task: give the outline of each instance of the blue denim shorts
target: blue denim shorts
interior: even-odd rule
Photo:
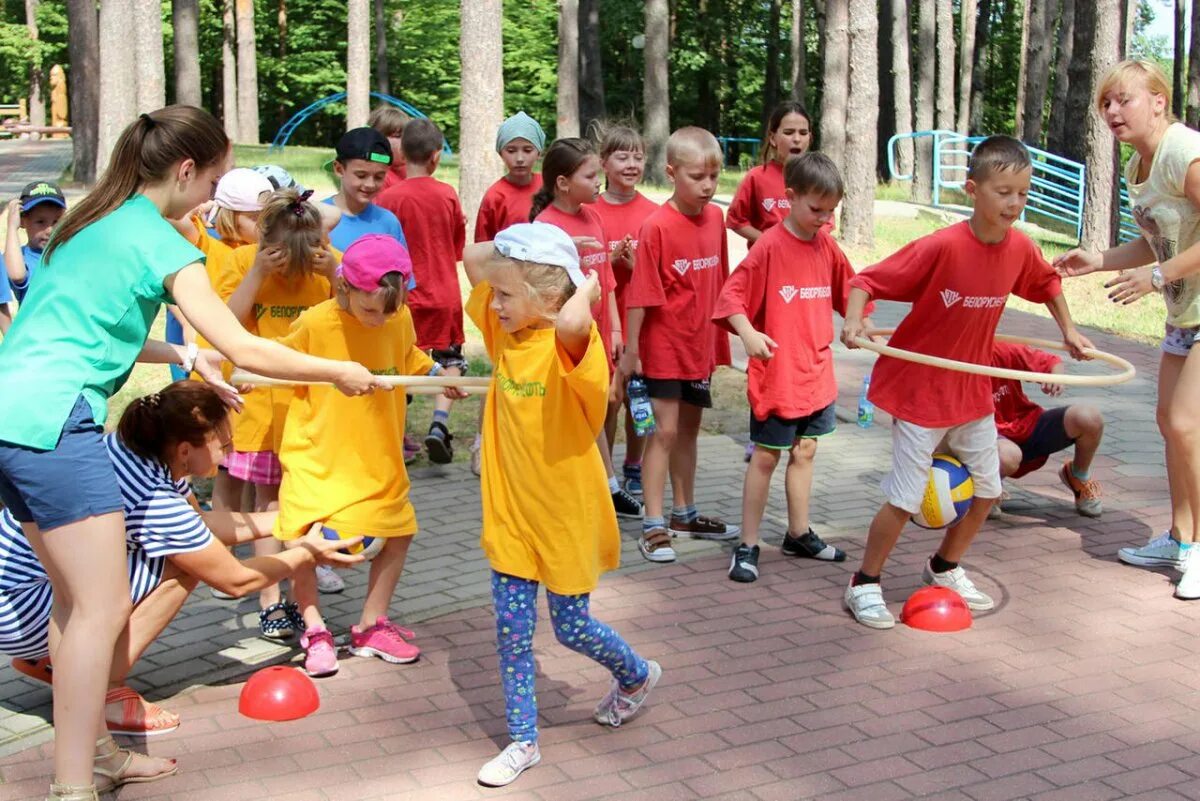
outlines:
[[[44,451],[0,441],[0,498],[19,522],[33,522],[43,531],[51,530],[86,518],[124,510],[115,472],[103,441],[103,428],[96,423],[89,403],[81,395],[64,425],[56,449]]]

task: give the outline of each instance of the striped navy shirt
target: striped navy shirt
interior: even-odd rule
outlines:
[[[201,550],[209,545],[214,538],[190,503],[191,489],[187,480],[173,480],[168,469],[156,460],[147,460],[128,450],[114,433],[103,438],[123,497],[126,531],[127,566],[132,600],[135,606],[159,585],[168,556]],[[40,658],[48,653],[48,627],[53,598],[49,579],[15,519],[6,508],[0,515],[0,653],[30,659]]]

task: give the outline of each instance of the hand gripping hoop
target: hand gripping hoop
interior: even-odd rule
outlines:
[[[1135,367],[1128,361],[1116,355],[1093,349],[1086,349],[1086,355],[1117,368],[1121,371],[1110,375],[1072,375],[1037,372],[996,367],[923,354],[877,343],[865,337],[856,337],[855,342],[859,347],[880,354],[920,364],[996,378],[1069,386],[1108,386],[1124,383],[1134,378],[1136,374]],[[1062,342],[1010,335],[998,334],[994,338],[999,341],[1061,351],[1068,350]],[[875,336],[890,336],[896,329],[871,329],[868,333]]]

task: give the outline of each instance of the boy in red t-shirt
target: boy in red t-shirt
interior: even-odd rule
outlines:
[[[1051,455],[1074,445],[1073,459],[1063,464],[1058,476],[1073,494],[1077,511],[1084,516],[1098,518],[1102,512],[1100,483],[1090,477],[1092,461],[1100,445],[1104,428],[1103,416],[1097,407],[1081,404],[1044,409],[1027,398],[1020,380],[991,378],[995,411],[994,415],[999,437],[998,446],[1002,477],[1019,478],[1042,467]],[[1002,368],[1050,373],[1062,373],[1062,363],[1060,357],[1023,345],[997,342],[994,347],[992,365]],[[1056,397],[1062,394],[1063,384],[1044,383],[1040,385],[1045,394]],[[1000,510],[998,502],[992,512]]]
[[[744,479],[742,541],[734,550],[728,575],[733,581],[752,582],[758,578],[759,528],[768,499],[771,479],[782,453],[789,453],[785,484],[789,525],[780,550],[786,555],[841,562],[846,553],[823,542],[809,525],[809,501],[818,439],[835,431],[837,389],[831,346],[834,339],[833,311],[844,314],[854,270],[840,248],[824,229],[843,196],[843,182],[833,161],[821,153],[806,153],[788,160],[785,176],[789,213],[782,222],[766,230],[725,284],[713,317],[740,336],[749,357],[747,389],[751,408],[750,436],[754,451]]]
[[[671,535],[688,535],[694,538],[725,540],[737,537],[739,528],[698,514],[694,502],[697,442],[703,408],[711,408],[710,379],[716,365],[729,363],[728,335],[711,321],[719,292],[728,274],[727,241],[721,211],[710,203],[721,168],[722,153],[714,136],[701,128],[685,127],[668,138],[666,175],[675,186],[671,198],[646,220],[641,229],[632,280],[627,291],[627,337],[620,367],[624,379],[638,372],[645,376],[657,425],[646,446],[643,467],[645,515],[638,549],[649,562],[674,561]],[[669,468],[672,487],[673,506],[669,524],[664,515],[664,493]]]
[[[1021,216],[1031,181],[1031,162],[1025,146],[1009,136],[993,136],[978,144],[971,156],[965,190],[975,203],[971,219],[919,239],[853,278],[841,340],[852,349],[866,330],[862,314],[868,298],[908,301],[913,306],[890,340],[893,347],[976,364],[991,362],[995,330],[1010,293],[1046,305],[1061,329],[1066,347],[1078,359],[1091,344],[1075,329],[1057,276],[1034,243],[1011,225]],[[871,523],[862,563],[845,590],[844,604],[862,625],[883,629],[895,626],[879,585],[881,571],[905,524],[919,509],[927,483],[932,454],[943,438],[971,471],[976,497],[964,518],[947,531],[940,546],[923,569],[923,582],[955,589],[972,610],[993,609],[994,601],[974,585],[959,563],[1002,490],[991,387],[987,377],[881,356],[874,367],[869,399],[893,416],[893,468],[881,485],[887,500]]]
[[[440,162],[443,134],[431,120],[418,118],[409,122],[404,129],[401,142],[408,176],[380,195],[377,204],[395,214],[405,232],[417,287],[408,293],[406,304],[411,311],[419,347],[444,368],[446,376],[465,375],[463,311],[457,268],[465,245],[465,219],[457,194],[451,186],[432,177]],[[424,443],[430,462],[446,465],[453,460],[452,436],[448,429],[449,413],[453,400],[439,394],[435,400],[433,418]]]

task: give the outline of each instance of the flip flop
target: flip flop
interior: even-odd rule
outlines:
[[[31,660],[20,658],[13,658],[10,663],[14,669],[24,675],[34,680],[48,684],[52,684],[52,667],[48,656],[35,660]]]
[[[128,687],[123,686],[106,692],[105,704],[122,703],[122,712],[119,720],[105,720],[110,734],[143,737],[155,736],[173,731],[180,726],[179,716],[151,702],[146,701],[140,694]]]

